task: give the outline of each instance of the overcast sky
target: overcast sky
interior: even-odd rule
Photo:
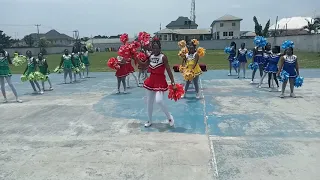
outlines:
[[[161,22],[163,29],[170,22],[177,19],[178,16],[185,16],[190,17],[191,0],[87,0],[0,0],[1,6],[1,16],[0,29],[14,38],[16,37],[21,38],[25,35],[36,31],[34,24],[41,24],[40,29],[40,33],[45,33],[51,29],[55,29],[60,32],[72,36],[72,31],[78,29],[81,36],[102,35],[115,35],[126,32],[131,36],[141,31],[145,31],[152,33],[158,31]],[[258,18],[259,22],[264,25],[269,18],[274,23],[277,15],[281,18],[285,17],[300,16],[312,16],[320,14],[320,0],[262,0],[196,0],[196,23],[200,26],[197,28],[209,28],[212,21],[226,14],[230,14],[242,18],[241,26],[241,30],[254,30],[254,25],[252,19],[254,15]]]

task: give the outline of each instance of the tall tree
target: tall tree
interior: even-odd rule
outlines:
[[[270,18],[267,22],[264,28],[263,29],[261,23],[260,25],[256,17],[255,15],[253,18],[253,20],[255,24],[255,32],[257,36],[260,36],[267,37],[268,35],[270,24]]]
[[[8,37],[5,33],[4,34],[2,30],[0,30],[0,44],[5,48],[10,47],[14,42],[14,41],[9,35]]]
[[[39,42],[40,52],[45,55],[46,54],[47,54],[46,48],[50,45],[50,42],[44,37],[43,37],[39,39]]]
[[[35,41],[31,35],[26,35],[23,39],[28,46],[31,47],[34,45]]]
[[[307,21],[307,25],[306,25],[301,29],[307,30],[309,34],[316,33],[317,33],[320,28],[320,18],[315,18],[310,21],[308,19],[304,19]]]

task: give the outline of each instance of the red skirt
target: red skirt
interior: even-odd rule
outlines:
[[[126,65],[128,73],[132,73],[135,72],[134,68],[131,63],[126,63]]]
[[[144,88],[145,88],[151,91],[166,91],[168,90],[168,86],[165,75],[163,74],[150,74],[150,78],[149,76],[144,82]]]
[[[127,67],[126,64],[122,64],[124,65],[120,65],[120,69],[117,70],[115,74],[115,76],[121,78],[121,77],[125,77],[130,73],[127,71]]]

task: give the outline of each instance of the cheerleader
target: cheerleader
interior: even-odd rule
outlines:
[[[139,86],[139,83],[137,78],[134,73],[135,71],[133,65],[132,67],[132,63],[133,59],[130,58],[126,60],[126,68],[129,74],[127,75],[126,80],[127,80],[127,84],[126,84],[129,89],[130,87],[130,83],[129,85],[130,80],[130,76],[131,74],[134,78],[136,82],[137,86]]]
[[[229,72],[228,76],[231,76],[232,75],[231,70],[232,72],[232,62],[233,62],[236,55],[236,44],[235,42],[231,42],[230,46],[231,48],[231,50],[228,58],[229,62]],[[237,73],[238,73],[236,68],[234,68],[236,72]]]
[[[273,47],[272,52],[272,54],[270,54],[268,64],[265,69],[265,73],[266,71],[268,74],[268,79],[269,91],[273,91],[272,90],[271,86],[272,76],[276,84],[279,92],[280,91],[282,90],[279,87],[279,83],[276,75],[278,71],[278,63],[281,56],[280,52],[280,48],[279,45],[277,49],[277,47]],[[273,87],[273,82],[272,85]]]
[[[168,85],[166,79],[165,72],[166,70],[168,74],[174,89],[176,89],[174,78],[169,65],[167,56],[161,53],[161,44],[159,38],[154,38],[151,43],[152,50],[152,54],[149,59],[145,62],[138,61],[143,64],[149,64],[149,69],[150,75],[144,82],[144,86],[147,90],[147,98],[148,112],[148,116],[149,120],[145,123],[145,127],[150,127],[152,124],[152,119],[153,107],[155,101],[160,107],[165,114],[171,127],[174,126],[174,121],[173,117],[169,112],[167,108],[164,103],[164,92],[168,90]]]
[[[80,62],[81,64],[80,52],[76,49],[78,48],[73,47],[72,53],[72,57],[75,65],[74,68],[77,69],[81,70],[80,69]],[[82,78],[81,73],[80,71],[78,72],[77,73],[75,69],[74,73],[74,82],[78,81],[76,80],[76,76],[78,73],[81,80]]]
[[[36,70],[37,62],[35,58],[33,56],[32,58],[32,53],[29,49],[26,53],[27,59],[27,63],[28,63],[26,68],[23,74],[27,75],[25,76],[28,77],[32,72],[33,74]],[[30,83],[34,91],[34,94],[43,94],[43,92],[40,87],[39,83],[35,80],[29,80]],[[37,87],[39,91],[38,92],[35,86],[37,86]]]
[[[268,42],[264,48],[263,57],[263,66],[262,64],[264,71],[259,83],[258,88],[261,88],[261,86],[263,82],[264,79],[268,73],[265,69],[266,69],[266,68],[269,63],[270,58],[273,53],[272,54],[271,48],[271,44],[269,43]],[[259,66],[260,68],[260,65]]]
[[[246,65],[247,61],[247,56],[246,58],[247,53],[247,49],[245,47],[245,43],[243,43],[242,42],[241,47],[238,51],[237,55],[237,59],[238,59],[240,64],[238,70],[238,79],[240,75],[240,69],[244,70],[243,71],[243,78],[245,78]]]
[[[263,52],[264,54],[264,49],[261,47],[255,47],[253,51],[253,63],[258,63],[259,65],[259,67],[260,77],[264,76],[263,75],[263,67],[265,60],[264,62]],[[255,70],[253,70],[251,82],[249,83],[253,84],[254,82],[255,74],[257,70],[256,68]]]
[[[148,68],[149,67],[145,64],[140,64],[139,62],[138,67],[139,71],[138,78],[139,84],[144,84],[141,81],[141,75],[143,76],[143,80],[145,80],[148,76],[147,72]],[[142,53],[143,52],[147,55],[148,59],[150,57],[152,52],[148,50],[149,48],[150,47],[145,47],[142,49]]]
[[[299,67],[298,60],[297,56],[293,54],[293,49],[294,48],[290,47],[285,51],[285,55],[281,57],[280,62],[280,66],[277,76],[279,76],[282,70],[286,71],[289,75],[290,91],[290,97],[291,97],[295,98],[294,89],[295,78],[298,76],[299,76]],[[280,98],[284,98],[284,94],[285,90],[288,80],[287,80],[283,82],[282,87]]]
[[[2,102],[6,103],[8,102],[5,89],[5,80],[6,80],[16,98],[16,102],[21,103],[23,102],[18,98],[18,96],[17,92],[11,80],[11,76],[12,76],[9,66],[9,64],[12,64],[12,62],[9,55],[6,51],[5,52],[1,46],[0,48],[0,79],[1,91],[4,98],[4,101]]]
[[[127,89],[126,84],[126,76],[128,76],[129,72],[128,74],[127,68],[127,64],[126,60],[122,57],[121,56],[117,56],[117,59],[119,63],[120,68],[116,71],[115,75],[117,78],[117,85],[118,91],[117,89],[117,94],[120,94],[120,86],[122,82],[124,91],[123,93],[125,94],[127,93],[126,90]]]
[[[200,98],[199,91],[199,77],[202,73],[201,69],[198,63],[199,59],[199,55],[196,52],[196,45],[191,41],[189,45],[187,46],[188,50],[189,53],[183,58],[183,62],[182,66],[184,66],[187,68],[185,69],[193,70],[193,71],[195,75],[194,79],[192,80],[195,88],[196,94],[196,98],[198,99]],[[191,82],[192,81],[186,81],[185,88],[185,93],[186,93],[188,89]],[[185,94],[184,97],[186,96]]]
[[[89,54],[88,50],[86,46],[83,46],[82,51],[82,63],[84,63],[85,67],[85,69],[83,71],[83,76],[82,76],[84,79],[85,75],[85,70],[86,72],[86,78],[88,78],[89,70],[90,63],[89,60],[88,54]]]
[[[38,55],[38,59],[36,60],[39,68],[39,70],[45,77],[46,75],[46,81],[48,81],[50,87],[49,89],[50,91],[53,90],[52,85],[50,80],[49,75],[48,65],[46,59],[44,58],[43,57],[42,53],[39,53]],[[45,80],[42,80],[42,90],[45,91],[45,87],[44,84]]]
[[[72,56],[70,55],[68,50],[66,49],[65,48],[64,54],[61,58],[60,67],[61,68],[63,64],[64,76],[64,81],[65,85],[67,83],[66,80],[66,79],[69,74],[70,82],[71,85],[72,81],[72,70],[75,64],[74,63]]]

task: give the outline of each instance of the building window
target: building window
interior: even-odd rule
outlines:
[[[159,39],[161,42],[162,38],[162,35],[159,35]]]
[[[229,36],[233,36],[233,32],[229,32]]]
[[[236,23],[234,22],[233,21],[232,26],[236,26]]]
[[[220,27],[223,27],[225,25],[222,23],[220,23]]]
[[[164,34],[166,35],[163,35],[163,40],[165,41],[169,40],[167,38],[168,35]]]
[[[223,32],[223,36],[228,36],[228,32]]]

